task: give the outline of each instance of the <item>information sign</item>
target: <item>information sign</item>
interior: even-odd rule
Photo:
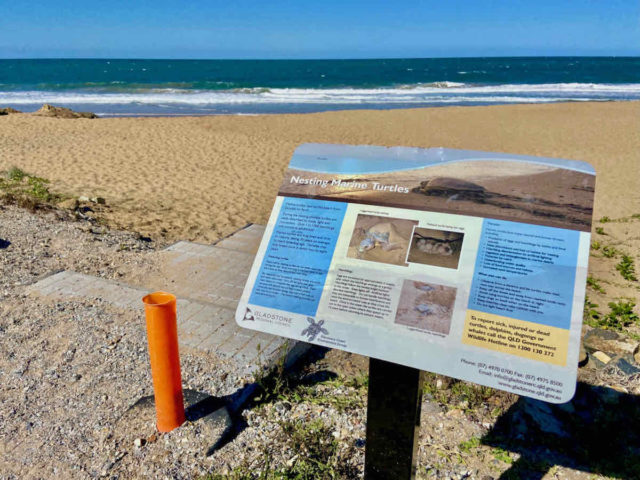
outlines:
[[[352,352],[556,403],[568,402],[575,390],[590,238],[595,175],[591,165],[576,161],[448,149],[304,144],[295,151],[280,190],[237,311],[237,323],[243,327]]]

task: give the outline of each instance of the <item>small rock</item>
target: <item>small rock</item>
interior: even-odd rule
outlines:
[[[146,442],[146,440],[142,438],[136,438],[134,441],[134,446],[137,448],[141,448]]]
[[[611,363],[620,369],[620,370],[627,375],[632,375],[640,372],[640,368],[632,364],[624,358],[618,357]]]
[[[3,107],[5,108],[0,108],[0,115],[6,115],[10,114],[23,113],[19,111],[10,107]]]
[[[85,196],[86,195],[82,195],[78,197],[78,201],[81,202],[88,202],[90,201],[89,197]]]
[[[441,389],[443,385],[443,383],[441,379],[437,379],[436,383],[436,387],[437,389]]]
[[[275,410],[279,413],[284,414],[292,408],[291,404],[287,402],[279,402],[275,404]]]
[[[72,198],[60,202],[56,205],[60,208],[64,209],[75,210],[78,206],[78,200],[74,198]]]
[[[635,354],[638,350],[639,342],[628,341],[617,333],[611,330],[606,330],[594,328],[583,336],[584,349],[592,353],[598,351],[605,352],[610,356],[630,354]]]
[[[458,408],[448,411],[446,414],[447,417],[460,418],[461,418],[464,416],[464,412],[460,409],[456,409]]]
[[[552,408],[548,403],[530,398],[526,398],[524,404],[524,413],[539,427],[541,431],[555,435],[559,437],[569,437],[570,435],[561,421],[556,416]]]
[[[47,104],[44,104],[40,109],[33,113],[33,115],[38,116],[52,117],[61,118],[97,118],[96,114],[89,112],[76,112],[68,108],[62,107],[58,107]]]
[[[617,385],[612,385],[610,388],[615,391],[620,393],[627,394],[630,392],[624,387]]]
[[[607,355],[607,354],[601,351],[596,351],[592,354],[594,358],[595,358],[601,362],[606,365],[607,364],[611,361],[611,357]]]

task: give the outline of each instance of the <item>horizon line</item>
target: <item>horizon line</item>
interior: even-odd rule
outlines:
[[[327,58],[323,57],[297,58],[276,57],[264,58],[235,58],[175,57],[61,57],[0,57],[0,61],[5,60],[114,60],[118,61],[123,60],[146,60],[169,61],[342,61],[365,60],[435,60],[458,59],[505,59],[534,58],[538,59],[545,58],[619,58],[640,59],[640,54],[635,55],[511,55],[465,56],[403,57],[343,57]]]

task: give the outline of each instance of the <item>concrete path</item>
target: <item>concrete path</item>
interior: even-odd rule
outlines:
[[[83,297],[92,299],[98,298],[124,309],[139,309],[142,315],[143,308],[141,298],[150,291],[158,289],[169,290],[178,297],[178,330],[180,346],[217,354],[233,362],[237,371],[253,372],[261,365],[269,366],[275,364],[287,350],[289,363],[305,352],[308,344],[290,341],[280,337],[241,328],[235,322],[233,315],[264,231],[264,226],[251,225],[212,245],[205,245],[188,242],[178,242],[161,253],[164,262],[165,276],[161,279],[151,279],[146,286],[131,286],[97,277],[66,271],[52,275],[30,286],[29,293],[55,298]]]

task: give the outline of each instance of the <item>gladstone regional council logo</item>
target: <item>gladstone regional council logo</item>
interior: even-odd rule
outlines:
[[[252,311],[248,308],[246,308],[246,312],[245,312],[243,320],[246,321],[255,321],[255,319]]]
[[[317,336],[320,332],[325,335],[328,335],[329,333],[327,329],[322,327],[324,323],[324,320],[320,320],[316,323],[314,319],[310,317],[307,317],[307,320],[310,325],[304,329],[300,335],[307,336],[309,341],[313,341]]]

